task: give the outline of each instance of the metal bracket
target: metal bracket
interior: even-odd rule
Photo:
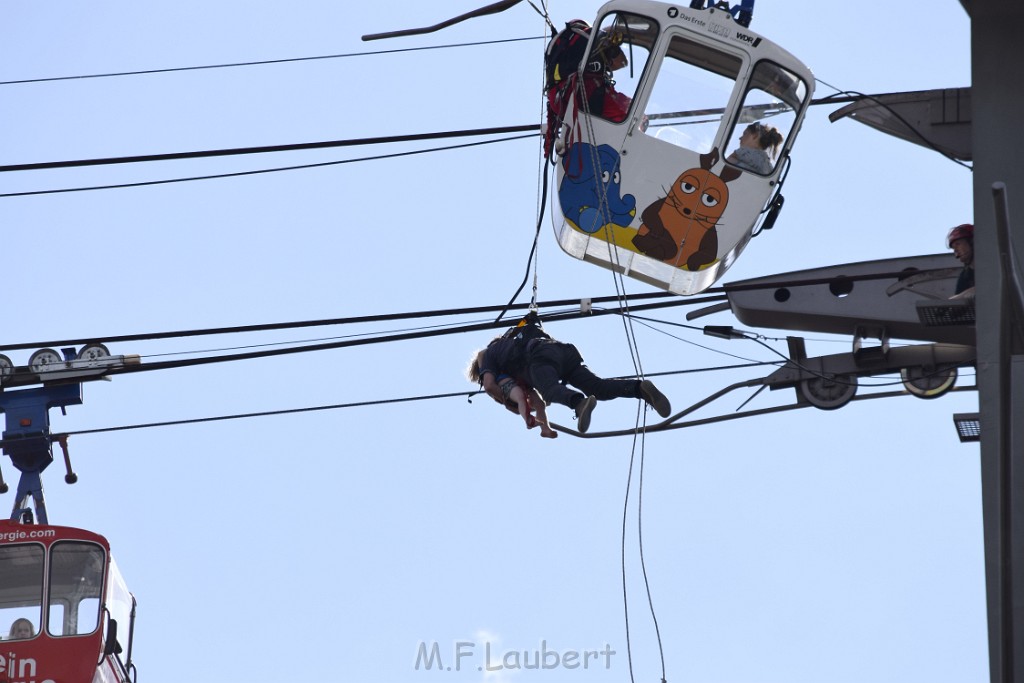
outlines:
[[[11,458],[13,464],[21,472],[21,476],[11,518],[15,520],[22,518],[28,508],[24,507],[31,496],[35,505],[36,517],[40,523],[48,523],[44,501],[41,474],[53,461],[49,414],[51,408],[82,404],[82,385],[78,383],[52,385],[15,391],[0,392],[0,411],[5,412],[6,428],[2,435],[3,442],[2,451]],[[66,458],[69,474],[66,480],[71,476],[70,461]]]

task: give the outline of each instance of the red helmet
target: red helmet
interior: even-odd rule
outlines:
[[[974,228],[973,224],[966,224],[966,223],[955,227],[950,230],[946,239],[948,247],[952,248],[952,244],[955,240],[962,239],[968,239],[973,241],[973,236]]]

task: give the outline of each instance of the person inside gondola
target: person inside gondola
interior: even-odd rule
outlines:
[[[963,264],[963,268],[958,278],[953,299],[972,298],[975,294],[975,277],[973,239],[974,224],[962,224],[951,229],[947,235],[947,243],[949,248],[953,250],[955,257]]]
[[[33,624],[29,619],[23,618],[19,618],[12,623],[9,634],[9,640],[14,640],[29,639],[35,636]]]
[[[734,165],[766,176],[771,173],[778,150],[783,141],[782,135],[777,128],[755,122],[746,127],[739,139],[740,146],[727,157],[726,161]]]

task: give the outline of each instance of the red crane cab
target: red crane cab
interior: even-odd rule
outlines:
[[[123,580],[104,537],[85,530],[58,526],[25,524],[3,519],[0,523],[0,683],[126,683],[135,680],[135,668],[130,659],[137,603]]]

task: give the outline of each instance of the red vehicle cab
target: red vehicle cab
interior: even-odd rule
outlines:
[[[126,683],[135,679],[135,668],[131,661],[131,645],[136,607],[135,599],[128,590],[111,555],[108,541],[98,534],[75,528],[20,523],[0,519],[0,683]]]

